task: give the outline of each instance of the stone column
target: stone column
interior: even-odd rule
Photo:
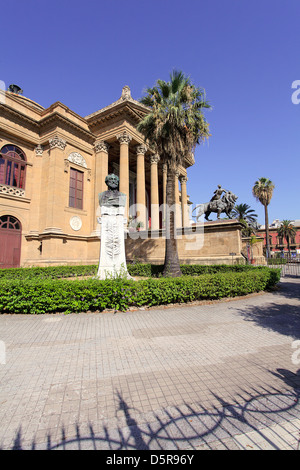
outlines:
[[[105,141],[100,141],[95,144],[95,175],[94,198],[94,230],[96,230],[97,224],[97,217],[98,213],[99,203],[98,195],[102,192],[107,190],[107,187],[105,183],[105,178],[108,174],[108,151],[109,147],[108,143],[104,142]]]
[[[143,224],[142,227],[144,230],[147,229],[147,224],[146,215],[147,211],[146,208],[145,185],[145,154],[148,148],[142,144],[136,147],[137,157],[137,183],[136,192],[137,214],[137,222],[141,222]]]
[[[175,199],[176,209],[175,220],[176,228],[178,228],[182,226],[181,219],[182,221],[181,212],[180,200],[179,191],[179,175],[180,175],[179,171],[176,171],[175,174]]]
[[[189,223],[189,214],[187,196],[187,186],[186,186],[188,178],[186,176],[182,176],[180,177],[181,189],[181,202],[182,222],[182,226],[187,228],[190,224]]]
[[[61,233],[62,230],[61,226],[63,222],[62,215],[60,209],[63,200],[63,204],[68,204],[69,192],[66,196],[66,191],[64,177],[65,177],[64,168],[64,160],[63,155],[66,145],[66,141],[56,135],[55,137],[49,140],[49,159],[48,176],[47,180],[48,184],[48,190],[46,208],[46,217],[45,232],[52,232]]]
[[[158,178],[158,169],[157,167],[159,159],[159,155],[155,154],[150,156],[151,170],[151,230],[159,230],[159,199]]]
[[[129,145],[132,138],[125,130],[122,134],[116,135],[120,143],[120,172],[119,176],[120,180],[119,187],[119,191],[126,194],[126,204],[124,217],[128,219],[129,211]]]

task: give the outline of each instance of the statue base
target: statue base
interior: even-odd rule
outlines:
[[[127,270],[125,251],[124,231],[126,223],[124,216],[125,207],[123,206],[118,207],[112,206],[101,206],[101,217],[99,220],[101,228],[101,244],[99,265],[96,278],[101,280],[123,278],[132,279]]]

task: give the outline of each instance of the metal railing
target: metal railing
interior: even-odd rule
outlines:
[[[271,264],[267,266],[270,268],[280,268],[281,270],[281,277],[300,277],[300,263],[298,262],[291,262],[293,261],[282,264]]]

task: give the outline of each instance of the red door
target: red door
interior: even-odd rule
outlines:
[[[18,219],[14,217],[8,215],[0,216],[0,268],[11,268],[20,266],[21,242],[21,225]]]

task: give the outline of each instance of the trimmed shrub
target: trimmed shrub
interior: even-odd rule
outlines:
[[[62,312],[64,313],[94,311],[102,311],[106,309],[125,311],[130,307],[153,306],[209,299],[218,299],[239,296],[272,288],[280,280],[280,269],[254,268],[245,272],[223,272],[190,276],[184,276],[177,278],[152,278],[138,281],[126,280],[110,280],[100,281],[95,279],[79,280],[44,279],[40,277],[19,279],[0,279],[0,313],[14,313],[37,314]]]
[[[58,266],[42,267],[20,268],[0,269],[0,280],[4,278],[7,279],[58,279],[75,277],[94,276],[97,272],[98,265],[81,265],[79,266]],[[247,272],[256,269],[263,269],[264,267],[260,267],[248,265],[181,265],[181,268],[183,275],[187,275],[196,276],[204,274],[210,274],[230,272]],[[149,263],[136,263],[134,264],[128,264],[127,267],[128,271],[131,276],[144,277],[162,277],[163,265],[152,265]]]
[[[38,278],[45,279],[54,279],[59,278],[74,277],[95,275],[97,271],[97,265],[81,265],[79,266],[61,266],[39,267],[18,268],[14,268],[0,269],[0,280],[4,278],[7,279],[34,279]]]

